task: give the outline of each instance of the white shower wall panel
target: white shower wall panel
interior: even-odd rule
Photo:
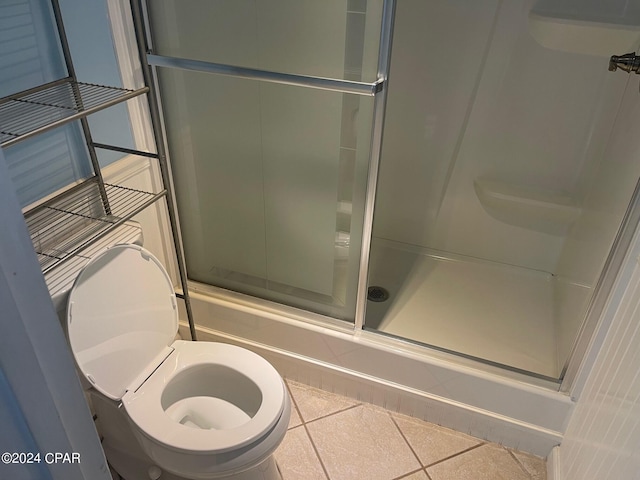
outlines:
[[[602,157],[593,170],[582,206],[582,212],[566,239],[557,272],[556,300],[556,318],[559,358],[566,358],[569,354],[587,309],[590,297],[597,282],[640,175],[640,142],[637,135],[637,127],[640,123],[640,97],[638,93],[640,86],[637,78],[630,77],[622,98],[616,105],[617,115]],[[615,78],[616,83],[627,83],[627,77],[623,75]]]
[[[441,200],[446,189],[449,172],[455,159],[459,141],[464,131],[469,106],[473,101],[476,78],[481,70],[484,50],[491,34],[493,21],[499,2],[495,0],[434,1],[404,0],[397,3],[382,154],[377,191],[374,230],[374,236],[422,246],[429,246],[434,238],[434,228]]]
[[[639,82],[637,78],[620,75],[615,80],[623,94],[617,103],[615,123],[610,131],[603,154],[594,168],[582,206],[583,213],[568,236],[558,270],[558,274],[574,282],[592,286],[597,279],[603,264],[592,259],[604,259],[609,251],[613,238],[621,222],[637,180],[640,176],[640,164],[637,159],[640,154],[640,143],[637,139],[636,130],[640,120],[640,107]]]
[[[553,273],[562,245],[562,237],[528,228],[503,222],[494,218],[485,211],[479,201],[473,186],[475,179],[486,179],[540,191],[571,193],[576,186],[581,168],[583,150],[592,118],[592,106],[602,75],[595,69],[594,59],[582,59],[545,49],[537,44],[527,31],[528,13],[523,2],[504,2],[498,16],[494,34],[458,153],[435,227],[436,233],[435,248]]]
[[[579,204],[584,188],[584,173],[591,170],[590,140],[611,127],[598,120],[599,99],[609,86],[605,81],[608,73],[601,57],[566,53],[545,48],[537,43],[527,30],[531,1],[488,2],[442,2],[417,5],[405,1],[398,4],[390,82],[389,103],[374,235],[378,237],[554,273],[564,240],[563,236],[538,230],[519,218],[516,225],[492,218],[482,206],[474,189],[474,180],[483,179],[546,194],[565,194]],[[394,98],[399,98],[399,107],[394,107]]]

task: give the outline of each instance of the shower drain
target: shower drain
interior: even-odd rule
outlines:
[[[367,299],[374,302],[382,302],[386,301],[389,297],[389,292],[385,288],[378,286],[369,286],[367,294]]]

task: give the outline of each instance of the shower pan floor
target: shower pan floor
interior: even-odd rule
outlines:
[[[410,340],[557,379],[559,375],[553,319],[552,276],[548,273],[460,256],[436,255],[424,249],[376,239],[372,244],[370,265],[369,284],[384,287],[389,293],[389,299],[383,302],[367,302],[365,327]]]

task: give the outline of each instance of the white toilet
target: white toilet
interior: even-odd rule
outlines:
[[[263,358],[243,348],[220,343],[174,340],[178,327],[177,303],[172,284],[162,265],[151,253],[139,246],[128,244],[110,247],[93,258],[82,268],[68,294],[66,325],[69,342],[80,372],[93,387],[91,397],[98,420],[107,458],[115,470],[127,480],[159,479],[164,480],[227,478],[241,480],[277,480],[280,476],[272,454],[284,437],[289,423],[290,402],[283,380],[275,369]]]

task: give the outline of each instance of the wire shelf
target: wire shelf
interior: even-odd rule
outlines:
[[[94,177],[76,187],[27,213],[25,219],[42,269],[45,274],[59,264],[67,260],[80,250],[93,243],[166,194],[166,189],[158,193],[153,193],[105,183],[106,199],[101,193],[98,180]]]
[[[0,99],[0,146],[6,147],[25,139],[53,128],[83,117],[147,92],[148,87],[135,90],[78,82],[67,78]]]

